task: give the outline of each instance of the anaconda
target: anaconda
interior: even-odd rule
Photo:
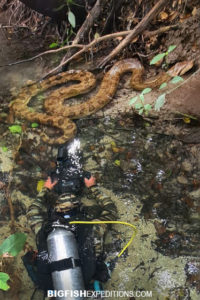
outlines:
[[[64,72],[46,79],[38,83],[34,83],[21,89],[17,97],[10,105],[10,113],[19,119],[25,119],[31,122],[37,122],[44,125],[54,127],[60,129],[63,134],[57,137],[50,137],[43,132],[41,138],[47,143],[52,144],[61,144],[66,142],[75,136],[76,132],[76,126],[73,120],[88,116],[94,113],[102,108],[111,101],[117,89],[120,78],[125,72],[132,72],[131,83],[132,88],[136,90],[142,90],[147,87],[153,88],[157,87],[163,83],[168,81],[174,76],[181,75],[193,66],[193,62],[184,62],[178,63],[167,72],[164,72],[149,80],[143,80],[144,69],[141,63],[136,59],[126,59],[118,62],[105,74],[99,88],[98,93],[83,103],[69,106],[64,104],[65,100],[78,95],[86,93],[94,87],[96,83],[95,77],[92,73],[85,71],[72,71]],[[62,84],[62,86],[53,91],[44,101],[44,113],[37,112],[33,112],[28,105],[31,98],[48,89]],[[77,81],[80,83],[70,86],[65,86],[63,85],[70,81]]]

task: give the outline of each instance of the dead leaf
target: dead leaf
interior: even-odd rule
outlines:
[[[187,117],[184,117],[183,119],[184,123],[188,124],[191,123],[191,119]]]
[[[157,35],[150,37],[150,42],[153,47],[157,42],[158,38],[157,40]]]
[[[194,64],[194,61],[190,60],[188,61],[184,61],[176,63],[173,67],[168,70],[168,74],[173,77],[178,76],[180,76],[184,74],[192,68]]]
[[[159,20],[163,21],[167,20],[169,16],[166,12],[162,11],[159,15]]]
[[[183,23],[184,21],[185,20],[191,17],[191,13],[187,13],[189,14],[186,14],[182,15],[184,14],[180,15],[180,22]]]
[[[125,149],[121,147],[116,147],[112,146],[112,151],[115,153],[121,153],[125,151]]]
[[[197,8],[195,6],[192,11],[192,16],[195,16],[197,12]]]
[[[172,11],[170,14],[168,19],[170,22],[174,20],[175,18],[176,20],[176,17],[180,14],[176,11]]]
[[[131,43],[135,43],[138,39],[138,36],[134,38],[131,42]]]
[[[192,47],[192,51],[195,52],[196,52],[198,47],[197,48],[197,44],[196,41],[195,41]]]

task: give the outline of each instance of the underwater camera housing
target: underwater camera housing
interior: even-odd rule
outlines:
[[[74,139],[69,145],[64,145],[60,147],[59,146],[57,158],[56,168],[55,172],[51,173],[51,177],[53,181],[56,180],[59,182],[55,185],[55,190],[58,194],[71,193],[77,195],[81,193],[84,186],[84,177],[89,179],[91,175],[89,172],[85,172],[82,167],[82,154],[80,150],[80,142],[78,139]]]

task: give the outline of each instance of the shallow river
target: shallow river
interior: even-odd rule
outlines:
[[[117,255],[130,239],[132,234],[132,229],[123,225],[113,225],[105,240],[106,261],[110,263],[112,268],[111,278],[104,286],[104,290],[108,292],[108,299],[117,299],[115,291],[122,291],[119,298],[124,300],[133,299],[189,299],[195,300],[199,298],[200,285],[199,232],[200,219],[199,215],[200,207],[199,203],[200,193],[200,154],[198,145],[186,145],[170,136],[158,133],[153,130],[150,123],[130,116],[112,119],[108,117],[96,118],[92,117],[84,120],[77,121],[78,132],[77,137],[80,141],[84,159],[84,168],[94,174],[102,190],[109,195],[117,206],[119,216],[116,220],[133,224],[137,229],[137,233],[132,243],[120,258],[115,259]],[[27,233],[28,246],[35,246],[34,236],[31,232],[26,217],[26,211],[37,195],[37,182],[46,178],[48,173],[55,165],[57,148],[43,143],[39,136],[44,127],[31,128],[31,124],[22,121],[12,122],[22,126],[23,134],[11,133],[7,122],[8,104],[11,99],[10,88],[13,93],[15,88],[21,86],[29,78],[31,66],[22,70],[4,68],[8,80],[2,80],[1,93],[1,116],[0,132],[2,136],[0,146],[0,174],[1,178],[0,201],[1,242],[12,233],[9,228],[10,212],[8,201],[8,196],[12,200],[17,230]],[[23,266],[19,255],[14,264],[13,281],[23,278],[13,292],[1,292],[0,298],[28,300],[35,289]],[[41,70],[38,64],[30,78],[38,77]],[[18,299],[16,295],[19,290]]]

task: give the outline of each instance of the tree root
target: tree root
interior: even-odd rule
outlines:
[[[9,24],[10,26],[12,22],[12,25],[17,27],[22,25],[23,23],[23,27],[27,28],[34,31],[37,27],[39,30],[39,26],[41,21],[44,17],[42,15],[31,9],[26,7],[22,2],[15,0],[14,1],[0,0],[0,7],[8,6],[7,7],[7,14],[9,18]]]

